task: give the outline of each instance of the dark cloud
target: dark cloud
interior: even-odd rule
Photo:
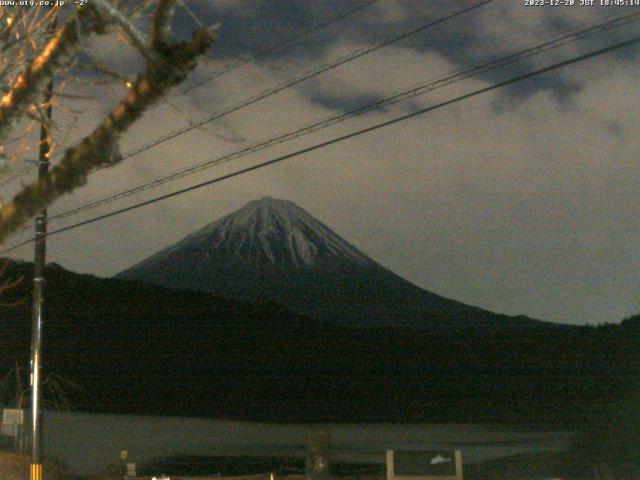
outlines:
[[[310,96],[309,100],[318,105],[329,109],[344,112],[348,112],[368,106],[384,99],[383,95],[365,94],[341,95],[334,92],[325,92],[317,91]],[[385,111],[384,108],[378,111]]]
[[[190,6],[192,12],[202,23],[209,24],[220,23],[219,37],[214,56],[225,58],[231,58],[252,54],[270,48],[287,40],[302,31],[309,29],[334,17],[336,13],[346,10],[361,3],[348,0],[332,0],[320,2],[303,2],[292,0],[286,0],[275,2],[265,0],[250,2],[193,2]],[[296,42],[297,48],[290,46],[261,57],[260,61],[266,62],[293,56],[320,58],[329,47],[340,38],[342,30],[328,28],[316,32]],[[193,17],[182,11],[177,22],[181,30],[186,31],[193,22]],[[300,48],[309,43],[314,46],[310,49]]]
[[[575,106],[574,96],[578,94],[585,88],[584,83],[562,79],[555,75],[544,78],[538,78],[534,80],[524,81],[504,88],[503,93],[492,102],[492,107],[496,113],[501,113],[508,109],[514,109],[533,95],[546,92],[550,93],[555,101],[561,106],[565,108],[570,108]]]
[[[522,31],[518,25],[529,22],[534,29],[550,38],[583,28],[587,25],[606,20],[600,9],[576,10],[584,15],[560,15],[553,9],[533,10],[524,7],[518,2],[508,3],[499,0],[411,36],[397,43],[398,47],[426,54],[436,53],[460,68],[466,68],[487,62],[498,57],[513,45],[520,47],[530,32]],[[319,2],[292,0],[258,0],[250,2],[191,2],[192,13],[204,23],[221,23],[220,35],[214,56],[231,59],[253,54],[277,44],[305,30],[332,19],[334,15],[364,3],[352,0],[326,0]],[[428,4],[414,0],[402,0],[389,3],[378,2],[327,28],[323,28],[287,47],[271,52],[259,60],[266,64],[288,61],[309,64],[332,61],[326,57],[337,44],[372,45],[469,6],[467,1],[435,1]],[[549,91],[561,105],[568,105],[584,85],[560,71],[529,82],[523,82],[505,89],[497,106],[512,102],[517,103],[542,91]],[[529,71],[540,65],[540,59],[531,59],[515,65],[482,74],[480,78],[492,83]],[[357,104],[361,95],[356,92],[350,101],[343,95],[335,103],[322,89],[322,85],[318,84],[305,90],[309,100],[323,106],[335,105],[337,110],[343,109],[343,105]],[[629,36],[632,27],[613,31],[579,42],[575,47],[580,54],[602,45],[603,35],[611,43]],[[637,59],[638,49],[628,49],[616,53],[615,58],[621,60]],[[183,11],[178,22],[186,30],[191,30],[195,21]],[[489,27],[498,23],[503,28],[495,30]],[[537,44],[542,36],[531,37]]]

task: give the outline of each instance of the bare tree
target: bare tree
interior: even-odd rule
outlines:
[[[29,372],[28,368],[22,367],[16,361],[16,365],[4,374],[0,379],[0,406],[5,407],[19,409],[25,409],[28,407],[31,390],[29,383]],[[43,401],[43,407],[55,410],[70,411],[74,408],[74,403],[71,397],[72,391],[85,393],[81,387],[74,382],[55,373],[49,373],[44,376],[43,387],[45,393]]]
[[[191,39],[179,41],[174,39],[172,28],[176,0],[164,0],[136,2],[137,8],[126,10],[113,1],[105,0],[91,0],[62,19],[54,30],[48,27],[60,8],[27,10],[0,6],[0,80],[5,91],[0,101],[0,175],[6,172],[12,162],[6,146],[16,131],[23,132],[19,127],[24,121],[45,122],[43,112],[47,106],[42,103],[43,91],[54,76],[73,67],[87,37],[116,32],[138,51],[144,67],[139,75],[130,81],[116,71],[103,68],[103,72],[125,79],[127,87],[125,94],[89,134],[65,150],[60,159],[45,178],[24,186],[10,202],[0,208],[0,243],[5,240],[41,210],[63,195],[85,184],[91,171],[99,167],[114,165],[121,161],[118,146],[119,139],[136,121],[170,89],[184,80],[195,67],[198,57],[205,53],[215,40],[215,27],[200,27],[194,31]],[[147,24],[139,28],[138,15],[145,9],[149,11]]]

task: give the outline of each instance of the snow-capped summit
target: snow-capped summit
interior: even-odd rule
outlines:
[[[254,201],[189,235],[174,245],[162,250],[119,274],[120,278],[149,282],[172,288],[196,290],[251,302],[277,302],[297,312],[327,321],[353,325],[410,325],[430,328],[486,324],[492,326],[510,324],[527,325],[529,320],[500,316],[426,291],[410,283],[377,263],[294,203],[289,201],[265,197]]]
[[[353,262],[364,266],[369,265],[374,266],[375,262],[336,234],[329,228],[292,202],[268,197],[250,202],[240,209],[216,221],[188,236],[180,242],[159,255],[188,250],[194,254],[199,253],[207,259],[223,254],[229,259],[260,268],[268,267],[285,268],[309,268],[325,266],[330,263],[341,262]]]

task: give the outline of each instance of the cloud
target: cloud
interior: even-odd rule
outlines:
[[[640,225],[636,179],[640,173],[637,122],[640,100],[633,92],[637,74],[637,48],[622,56],[605,55],[516,87],[485,94],[265,169],[51,239],[50,258],[75,270],[111,275],[251,200],[266,195],[293,200],[384,265],[428,290],[494,311],[576,323],[620,320],[637,309],[637,266],[640,260],[635,235]],[[207,160],[423,82],[544,39],[562,30],[590,24],[601,11],[586,9],[524,9],[519,2],[498,2],[420,39],[388,47],[258,103],[130,159],[118,167],[93,174],[87,187],[55,204],[53,214],[74,205]],[[246,66],[173,100],[182,115],[166,105],[153,111],[123,139],[123,152],[278,85],[295,75],[380,40],[446,8],[458,7],[465,3],[383,2],[362,12],[359,22],[345,22],[308,42],[321,42],[304,54],[282,55]],[[223,20],[224,35],[214,56],[195,73],[203,80],[237,57],[320,19],[330,18],[329,5],[300,2],[256,3],[254,9],[231,1],[194,3],[202,21]],[[492,84],[499,78],[579,53],[588,46],[576,44],[508,71],[474,78],[273,148],[74,218],[78,220],[218,176]],[[100,110],[85,109],[80,126],[94,123]],[[340,10],[354,4],[340,1]]]

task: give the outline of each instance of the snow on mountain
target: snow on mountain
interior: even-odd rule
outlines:
[[[176,244],[160,252],[149,259],[155,261],[174,253],[187,251],[202,255],[202,260],[208,260],[213,256],[223,255],[228,259],[261,268],[266,266],[280,268],[313,268],[332,263],[350,262],[363,266],[377,266],[374,261],[335,233],[329,228],[292,202],[268,197],[250,202],[240,209],[189,235]]]
[[[359,325],[463,326],[529,325],[535,320],[505,317],[421,289],[380,265],[335,233],[328,227],[292,202],[266,197],[255,201],[187,236],[182,240],[118,274],[119,278],[142,281],[176,289],[188,289],[251,302],[276,302],[298,313],[333,323]]]

